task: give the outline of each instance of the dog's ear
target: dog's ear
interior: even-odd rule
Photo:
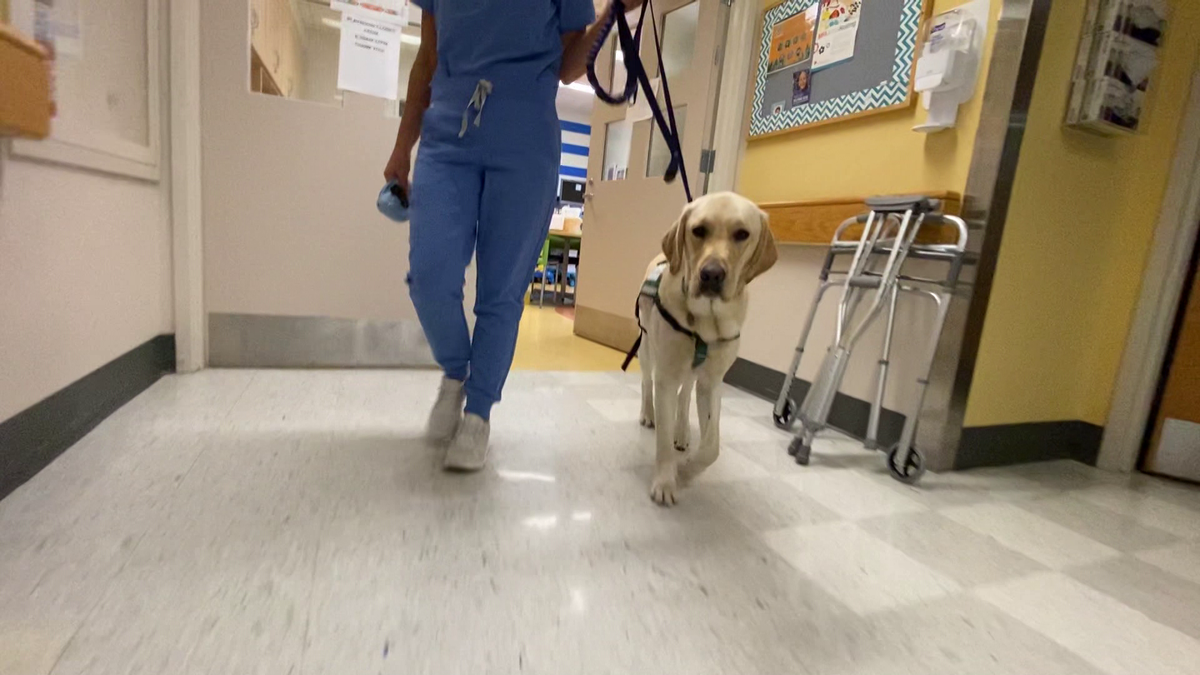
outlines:
[[[771,268],[778,261],[778,253],[774,238],[769,226],[769,215],[760,209],[758,213],[761,220],[761,227],[757,244],[747,264],[745,282],[748,283]]]
[[[662,251],[668,261],[670,272],[674,274],[679,274],[683,268],[685,252],[686,235],[688,231],[688,220],[693,206],[689,204],[682,212],[679,218],[665,234],[662,241]]]

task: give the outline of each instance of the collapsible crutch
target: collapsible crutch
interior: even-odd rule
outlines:
[[[788,449],[800,465],[809,463],[814,436],[825,427],[855,345],[886,308],[886,321],[876,386],[863,446],[870,450],[882,449],[878,441],[878,429],[886,386],[899,292],[910,292],[934,301],[937,311],[918,381],[918,395],[914,409],[907,416],[899,439],[888,451],[888,466],[895,479],[914,484],[926,470],[923,456],[912,444],[939,338],[966,252],[967,227],[960,218],[939,214],[940,203],[922,196],[873,198],[866,201],[871,212],[843,222],[834,234],[787,378],[776,402],[773,418],[778,427],[789,430],[797,420],[801,426]],[[820,302],[831,288],[840,288],[834,338],[801,405],[797,407],[790,394]],[[940,279],[906,275],[904,268],[909,258],[946,262],[946,275]],[[916,243],[919,232],[933,225],[950,225],[957,229],[955,243]],[[842,238],[856,223],[864,228],[857,240]],[[852,260],[846,270],[834,270],[834,262],[849,255]],[[869,298],[869,303],[860,317],[858,310],[861,303]]]

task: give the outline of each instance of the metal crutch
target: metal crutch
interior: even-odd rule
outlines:
[[[802,427],[787,449],[799,464],[807,464],[810,458],[811,446],[817,432],[824,428],[854,347],[877,317],[886,298],[890,297],[911,243],[925,216],[923,206],[929,203],[924,199],[904,202],[906,210],[896,233],[883,270],[877,275],[867,273],[870,259],[888,222],[887,212],[873,207],[865,230],[845,281],[842,298],[839,304],[834,343],[824,359],[819,373],[800,408],[799,417]],[[864,316],[855,325],[854,320],[855,296],[874,291],[871,303]]]
[[[776,426],[783,430],[790,430],[794,424],[798,407],[795,400],[790,397],[791,389],[796,378],[819,306],[827,291],[842,282],[829,280],[832,274],[840,277],[841,273],[831,271],[837,255],[857,251],[862,241],[854,242],[840,239],[845,230],[856,223],[866,225],[868,221],[868,214],[863,214],[843,221],[836,230],[819,276],[820,283],[811,303],[791,364],[773,410],[773,419]],[[863,237],[869,232],[864,228]]]

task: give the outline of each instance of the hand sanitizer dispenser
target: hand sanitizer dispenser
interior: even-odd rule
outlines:
[[[976,0],[967,5],[947,11],[933,18],[928,38],[924,42],[921,56],[917,63],[914,84],[915,90],[922,93],[923,106],[929,111],[925,123],[915,126],[914,131],[929,133],[951,128],[956,124],[958,106],[971,98],[975,90],[988,14],[988,0]]]

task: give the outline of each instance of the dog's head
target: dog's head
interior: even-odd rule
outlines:
[[[772,267],[777,260],[777,249],[768,225],[768,216],[751,201],[732,192],[721,192],[700,197],[688,205],[664,237],[662,247],[672,274],[683,274],[689,294],[728,299],[737,296],[749,282]]]

